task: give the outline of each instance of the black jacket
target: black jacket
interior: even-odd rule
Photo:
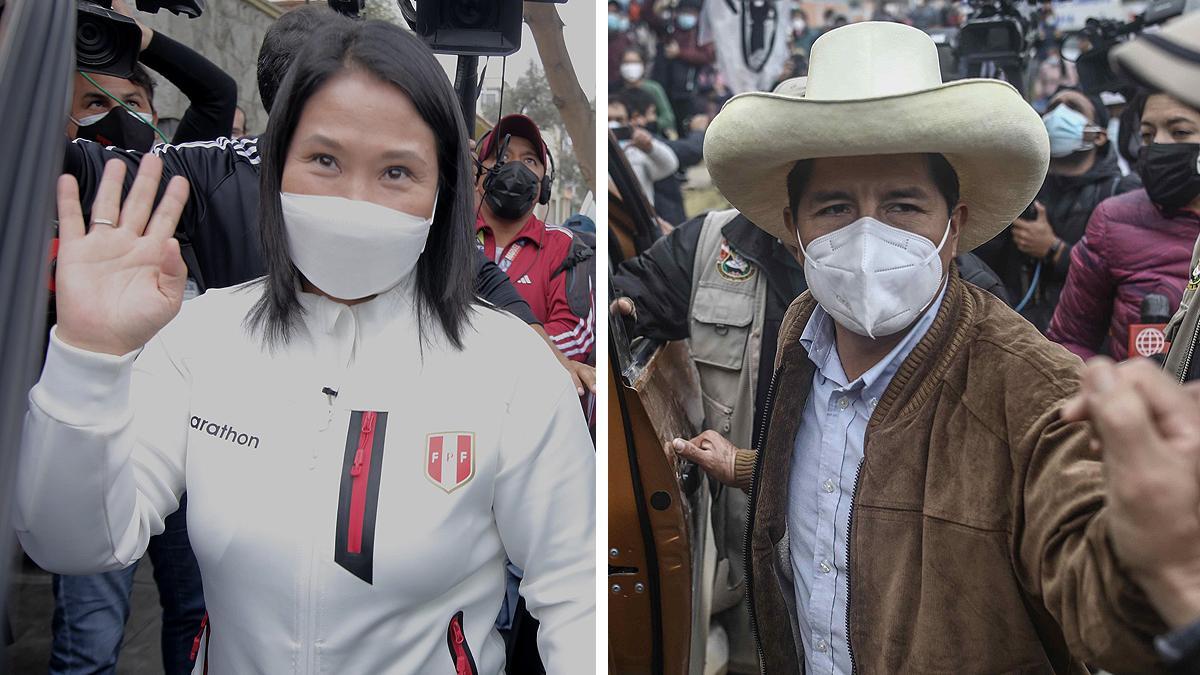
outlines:
[[[1043,332],[1047,329],[1066,279],[1070,263],[1071,249],[1083,235],[1092,212],[1100,202],[1114,195],[1142,187],[1137,175],[1122,177],[1113,146],[1109,143],[1107,150],[1084,175],[1072,177],[1048,175],[1036,199],[1045,206],[1051,227],[1065,245],[1057,263],[1043,262],[1038,287],[1021,314]],[[1037,261],[1021,253],[1013,241],[1010,229],[1005,231],[976,250],[977,254],[998,273],[1014,303],[1018,303],[1027,293]]]
[[[263,276],[266,272],[257,229],[260,163],[256,139],[220,138],[214,141],[160,146],[153,151],[163,159],[163,174],[159,190],[159,199],[170,177],[179,175],[189,179],[190,194],[176,231],[190,273],[202,290],[232,286]],[[126,162],[125,191],[132,185],[142,153],[106,148],[92,142],[79,140],[68,144],[63,172],[75,176],[79,182],[81,200],[86,212],[94,199],[105,161],[116,157]],[[537,323],[528,305],[521,298],[506,275],[480,252],[477,261],[476,292],[489,302],[512,313],[530,324]]]

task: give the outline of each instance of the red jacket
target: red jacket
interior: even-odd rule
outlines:
[[[1107,199],[1099,204],[1092,214],[1083,237],[1073,248],[1067,280],[1047,333],[1048,337],[1086,360],[1102,351],[1119,361],[1127,358],[1129,325],[1139,322],[1141,301],[1149,292],[1166,295],[1173,309],[1178,307],[1188,278],[1191,253],[1200,231],[1200,214],[1187,211],[1164,212],[1152,203],[1144,188]]]
[[[570,250],[574,235],[566,227],[546,225],[532,214],[523,228],[505,249],[498,252],[492,231],[480,215],[476,223],[478,244],[481,250],[506,273],[563,356],[585,363],[595,345],[595,320],[594,299],[588,316],[580,317],[573,312],[568,303],[566,283],[567,275],[559,271]]]

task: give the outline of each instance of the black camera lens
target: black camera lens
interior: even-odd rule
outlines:
[[[452,3],[448,13],[452,21],[463,28],[481,28],[496,22],[497,4],[489,0],[459,0]]]

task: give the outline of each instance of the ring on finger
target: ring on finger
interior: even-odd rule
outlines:
[[[117,225],[112,220],[101,218],[94,218],[91,222],[91,226],[100,225],[105,225],[113,228],[117,228]]]

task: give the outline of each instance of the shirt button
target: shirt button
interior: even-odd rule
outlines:
[[[833,493],[835,489],[834,484],[831,479],[826,479],[822,485],[822,489],[827,493]]]
[[[818,640],[815,646],[816,651],[820,653],[825,653],[828,649],[828,643],[822,639]]]
[[[843,397],[839,398],[837,404],[840,410],[845,410],[849,407],[849,402],[848,398],[843,396]]]
[[[878,403],[878,398],[874,397],[870,399],[869,404],[870,409],[873,410],[875,409]]]
[[[831,572],[833,568],[828,561],[823,561],[819,564],[819,568],[822,574],[827,574]]]

